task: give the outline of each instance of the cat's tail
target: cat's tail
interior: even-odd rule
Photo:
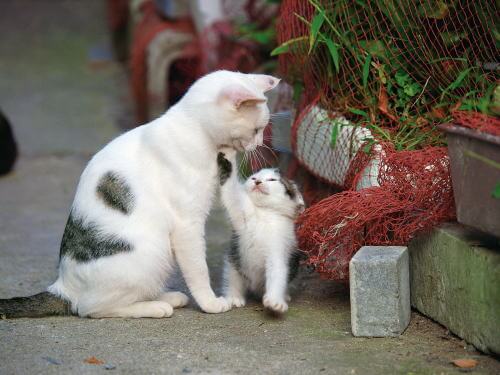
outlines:
[[[57,315],[74,315],[71,311],[71,306],[69,302],[49,292],[43,292],[41,293],[27,297],[16,297],[8,299],[0,299],[0,318],[4,319],[30,317],[34,318]]]

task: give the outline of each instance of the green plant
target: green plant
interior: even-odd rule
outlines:
[[[435,35],[425,28],[453,17],[460,17],[463,10],[452,1],[435,0],[418,3],[392,0],[357,1],[343,0],[329,1],[308,0],[314,12],[309,20],[299,13],[294,16],[307,27],[309,33],[286,41],[272,51],[273,56],[282,53],[301,54],[307,57],[306,69],[321,69],[322,76],[328,77],[328,87],[323,102],[329,108],[345,114],[355,125],[368,127],[378,139],[393,143],[397,149],[413,149],[429,145],[441,145],[444,141],[443,136],[435,129],[435,125],[449,120],[451,112],[456,109],[480,111],[489,115],[498,113],[498,70],[486,71],[474,60],[469,43],[470,31],[466,29],[436,29]],[[500,39],[496,24],[492,24],[481,8],[477,12],[483,18],[497,44]],[[339,125],[333,123],[332,140],[338,136]],[[427,48],[426,42],[444,46],[440,49]],[[324,90],[324,82],[318,82],[317,90]]]

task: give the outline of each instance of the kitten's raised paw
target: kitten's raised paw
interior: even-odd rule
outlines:
[[[201,309],[205,312],[208,313],[220,313],[225,312],[231,309],[231,304],[223,297],[219,297],[210,300],[207,302],[200,304]]]
[[[241,297],[227,296],[229,297],[225,297],[229,304],[233,307],[237,307],[237,308],[245,306],[246,302],[245,298]]]
[[[277,313],[283,314],[284,313],[288,310],[288,304],[282,299],[280,299],[274,298],[266,294],[263,298],[263,306]]]

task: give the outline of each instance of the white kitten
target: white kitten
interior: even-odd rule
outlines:
[[[220,313],[232,308],[223,297],[217,298],[210,285],[206,260],[204,230],[206,221],[218,183],[217,150],[224,144],[241,151],[252,150],[262,143],[263,131],[269,120],[269,114],[264,93],[277,85],[279,80],[271,76],[219,71],[207,75],[196,81],[182,99],[158,119],[121,135],[106,146],[91,159],[81,176],[61,245],[59,276],[56,282],[48,288],[49,292],[69,302],[73,313],[91,317],[166,317],[173,314],[172,308],[184,306],[188,301],[186,296],[179,292],[164,292],[164,286],[176,260],[192,295],[203,311],[210,313]],[[9,310],[9,300],[0,301],[0,310],[17,311],[9,316],[28,314],[33,305],[28,298],[16,301],[25,305]],[[37,295],[40,306],[45,294]],[[53,300],[54,296],[46,293]]]
[[[296,241],[294,225],[295,218],[304,208],[304,201],[295,184],[280,175],[277,169],[263,169],[253,175],[242,184],[238,181],[234,151],[222,149],[218,156],[221,184],[222,201],[228,212],[234,231],[230,249],[225,262],[224,276],[225,284],[224,296],[232,306],[239,307],[245,305],[245,295],[248,290],[263,297],[263,305],[276,312],[283,313],[288,309],[287,301],[289,297],[287,293],[288,282],[294,277],[298,267],[299,253],[296,248]]]

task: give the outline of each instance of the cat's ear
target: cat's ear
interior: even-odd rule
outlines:
[[[269,75],[259,74],[249,74],[250,78],[252,79],[259,89],[261,89],[264,93],[272,89],[278,85],[280,81],[280,79]]]
[[[227,101],[237,109],[243,106],[249,106],[258,104],[263,103],[267,101],[266,97],[262,95],[258,95],[252,92],[246,88],[240,85],[230,85],[221,90],[219,99],[223,101]]]

